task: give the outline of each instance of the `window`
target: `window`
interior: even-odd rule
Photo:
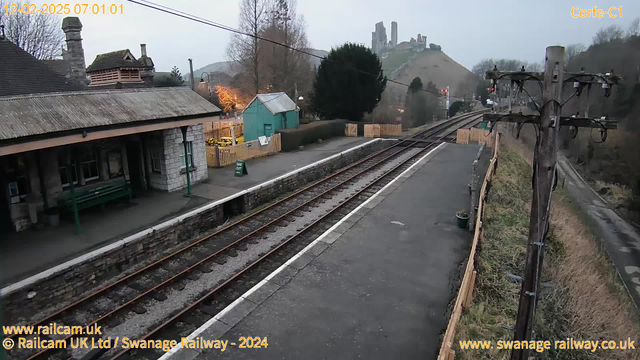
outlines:
[[[114,178],[120,176],[122,176],[123,172],[122,161],[122,156],[120,151],[112,151],[107,154],[109,175],[110,178]]]
[[[14,155],[8,158],[6,170],[8,191],[10,196],[11,203],[17,203],[22,201],[26,201],[26,195],[30,193],[29,183],[27,173],[27,167],[23,157]]]
[[[82,157],[81,166],[83,175],[86,182],[99,179],[98,157],[96,152],[85,152]]]
[[[179,146],[180,150],[180,154],[179,158],[180,158],[181,169],[186,169],[185,162],[185,148],[184,143],[180,143]],[[187,142],[187,157],[190,169],[193,165],[192,148],[192,142]]]
[[[161,166],[163,158],[162,148],[158,147],[152,147],[150,151],[151,159],[151,163],[152,171],[154,172],[161,173]],[[184,146],[185,145],[181,144],[179,145],[182,149],[181,155],[182,154],[184,153]],[[182,164],[184,164],[184,158],[182,158]]]
[[[63,150],[59,154],[58,158],[59,170],[59,174],[63,188],[69,186],[69,182],[65,155]],[[71,175],[74,184],[78,184],[77,175],[77,169],[76,165],[75,160],[72,159],[71,164]]]

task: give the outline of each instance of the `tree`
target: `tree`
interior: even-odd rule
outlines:
[[[565,67],[569,65],[575,58],[577,55],[585,51],[587,49],[586,48],[583,44],[579,43],[574,43],[576,44],[571,44],[566,47],[565,50]]]
[[[622,39],[624,36],[624,32],[619,26],[615,25],[610,26],[605,28],[601,28],[596,34],[593,38],[593,44],[595,45],[609,42],[613,42]]]
[[[449,116],[452,117],[462,109],[464,104],[466,104],[462,101],[456,101],[452,103],[449,109]]]
[[[183,85],[184,83],[184,81],[180,72],[180,71],[177,66],[174,66],[171,71],[170,74],[171,77],[174,82],[178,85]]]
[[[441,46],[433,43],[430,43],[429,46],[430,49],[438,51],[441,51]]]
[[[232,61],[238,65],[243,75],[242,83],[243,87],[246,92],[258,93],[261,88],[260,63],[261,43],[257,37],[260,35],[267,17],[266,5],[265,0],[243,0],[240,4],[240,12],[238,29],[245,33],[251,34],[252,36],[233,34],[230,42],[227,48],[227,55]]]
[[[28,4],[21,0],[13,1],[0,0],[0,24],[5,24],[5,34],[7,39],[15,44],[38,59],[52,59],[60,55],[62,47],[64,43],[64,34],[61,28],[61,21],[57,16],[46,14],[31,15],[18,12],[8,15],[5,6],[11,8],[14,4],[19,9]]]
[[[351,43],[347,43],[338,48],[332,49],[325,59],[320,64],[311,95],[311,101],[312,109],[320,116],[326,118],[341,118],[359,122],[365,112],[371,112],[379,101],[388,81],[383,74],[381,61],[371,50],[363,45]]]
[[[638,17],[633,20],[632,21],[629,26],[627,31],[627,35],[628,37],[635,36],[640,36],[640,18]]]
[[[260,62],[265,65],[262,69],[263,78],[270,86],[270,91],[284,91],[292,98],[294,97],[294,90],[297,85],[299,93],[308,93],[311,89],[313,78],[311,63],[308,55],[279,45],[264,41],[261,46]],[[268,11],[269,21],[261,33],[263,37],[296,49],[308,49],[309,45],[306,36],[306,25],[303,17],[297,15],[296,10],[297,5],[295,0],[275,0]]]
[[[426,119],[428,115],[426,94],[423,90],[423,85],[421,80],[419,77],[415,77],[410,84],[406,93],[403,117],[403,127],[407,128],[419,126],[424,124],[430,119]]]
[[[184,81],[181,74],[179,69],[175,65],[167,76],[167,73],[157,74],[154,77],[154,87],[167,87],[182,86],[184,85]]]

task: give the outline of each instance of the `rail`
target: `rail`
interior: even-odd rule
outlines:
[[[411,148],[410,144],[416,144],[418,139],[432,136],[446,129],[446,134],[438,138],[436,142],[441,140],[453,133],[464,122],[463,126],[478,121],[478,115],[483,112],[475,112],[454,118],[447,122],[437,124],[413,136],[401,139],[396,144],[365,157],[350,165],[291,194],[256,212],[222,228],[211,234],[195,241],[171,254],[160,259],[61,309],[33,324],[35,326],[55,322],[81,305],[85,305],[90,301],[122,284],[126,284],[147,273],[170,260],[178,259],[178,256],[206,241],[222,234],[231,236],[235,239],[219,250],[176,273],[145,291],[130,299],[126,300],[115,308],[102,315],[98,315],[81,326],[91,326],[115,315],[176,280],[185,276],[200,265],[225,251],[229,250],[242,241],[264,230],[269,226],[281,221],[286,216],[315,200],[320,198],[349,182],[356,177],[370,171],[386,161],[395,157]],[[361,165],[373,160],[382,154],[383,158],[344,180],[308,200],[304,201],[302,205],[296,206],[290,211],[282,211],[275,208],[282,205],[286,210],[287,201],[294,201],[298,196],[312,189],[320,189],[320,186],[325,186],[343,174],[345,174]],[[266,222],[263,217],[273,208],[279,216]],[[43,357],[54,349],[43,349],[28,359]],[[231,229],[242,232],[244,228],[250,228],[241,236],[232,233]],[[397,149],[389,155],[385,155],[393,149]],[[66,340],[74,337],[71,335],[64,338]],[[253,227],[250,221],[254,221]],[[232,280],[230,278],[225,284]],[[453,130],[448,130],[453,126]]]

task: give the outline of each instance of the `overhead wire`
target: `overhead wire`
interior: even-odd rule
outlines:
[[[327,61],[347,67],[347,65],[307,51],[293,47],[289,45],[258,35],[246,32],[206,19],[169,7],[145,0],[126,0],[129,2],[186,19],[241,35],[247,36],[271,43],[288,49],[294,51],[299,52],[312,57]],[[379,77],[379,74],[375,74],[352,67],[348,67],[356,72],[375,77],[375,78]],[[411,85],[392,79],[386,78],[387,82],[388,82],[408,87]],[[421,91],[438,95],[444,95],[438,91],[421,88]],[[451,97],[460,99],[464,99],[464,97],[449,95]]]

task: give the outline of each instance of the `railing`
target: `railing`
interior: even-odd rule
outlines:
[[[447,328],[439,351],[438,360],[453,360],[455,357],[455,352],[452,348],[456,332],[456,328],[460,319],[463,308],[468,308],[471,304],[476,277],[476,271],[474,268],[476,252],[478,244],[482,236],[482,218],[484,209],[484,205],[487,194],[489,182],[494,174],[496,169],[498,149],[500,134],[496,132],[496,136],[494,140],[493,154],[479,194],[479,200],[474,235],[469,257],[464,274]]]
[[[250,141],[232,146],[223,147],[213,146],[206,146],[207,158],[207,163],[208,167],[221,167],[233,164],[238,160],[246,160],[263,156],[281,151],[281,134],[273,134],[269,139],[268,145],[260,145],[259,140]]]

